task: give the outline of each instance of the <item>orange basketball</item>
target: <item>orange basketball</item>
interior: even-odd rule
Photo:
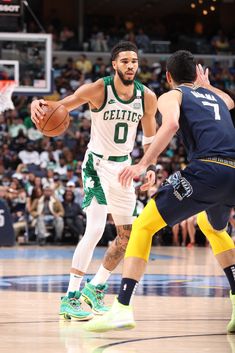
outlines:
[[[61,135],[62,134],[66,131],[69,126],[70,122],[70,118],[69,113],[65,107],[59,103],[57,102],[47,102],[49,106],[44,106],[43,109],[45,112],[44,118],[39,120],[41,121],[37,124],[38,131],[39,129],[44,135],[52,137]]]

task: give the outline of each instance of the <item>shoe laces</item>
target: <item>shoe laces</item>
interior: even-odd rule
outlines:
[[[74,291],[76,292],[73,292],[73,296],[71,297],[69,297],[70,304],[74,307],[80,308],[81,304],[80,300],[79,299],[81,295],[82,294],[78,291]],[[71,294],[72,296],[72,293]]]
[[[98,298],[99,303],[103,305],[104,304],[103,301],[105,295],[108,289],[108,284],[100,284],[96,286],[95,285],[95,289],[97,300]]]
[[[93,285],[96,295],[97,301],[98,299],[99,304],[104,305],[104,304],[103,300],[106,293],[108,289],[108,284],[98,284],[97,286]],[[87,282],[89,283],[90,281],[88,278]]]

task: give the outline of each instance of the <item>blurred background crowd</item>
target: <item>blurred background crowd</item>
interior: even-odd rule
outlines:
[[[53,240],[57,242],[66,242],[66,238],[72,241],[76,241],[83,235],[86,218],[82,210],[83,190],[81,172],[81,166],[90,136],[90,127],[91,123],[88,105],[71,112],[71,124],[65,135],[52,138],[44,137],[35,127],[30,118],[30,103],[33,97],[21,96],[13,96],[15,109],[6,111],[0,115],[0,197],[6,200],[10,208],[14,223],[16,237],[27,234],[27,238],[43,243],[47,240]],[[85,82],[90,82],[106,75],[112,74],[111,66],[104,64],[101,56],[93,63],[82,53],[76,62],[69,56],[66,65],[61,66],[54,56],[53,61],[55,76],[54,94],[43,98],[51,100],[57,100],[71,93]],[[157,168],[158,172],[156,186],[148,192],[140,192],[141,178],[135,180],[137,199],[137,211],[140,212],[146,204],[150,196],[171,173],[184,167],[187,163],[185,152],[179,137],[175,136],[158,161]],[[165,79],[165,62],[158,63],[150,66],[145,58],[142,58],[137,78],[155,92],[158,97],[168,89]],[[172,229],[164,229],[165,235],[156,239],[156,243],[183,245],[195,243],[195,239],[186,236],[191,232],[184,223]],[[210,79],[213,84],[225,88],[228,78],[216,60],[214,64],[210,69]],[[132,156],[134,164],[142,155],[142,133],[139,127]],[[115,230],[111,217],[107,221],[106,233],[101,243],[106,245],[115,235]],[[233,83],[235,79],[235,72],[234,68],[229,68],[229,78]],[[198,244],[204,244],[203,240],[199,237]],[[192,228],[196,231],[194,218]],[[161,119],[157,116],[156,118],[159,124]],[[46,201],[48,207],[43,207]],[[42,218],[42,209],[45,214]]]
[[[88,106],[84,106],[71,112],[71,125],[63,136],[48,138],[42,135],[34,126],[30,117],[30,103],[34,97],[13,95],[14,109],[0,114],[0,198],[6,200],[11,212],[16,238],[20,241],[36,241],[42,244],[49,241],[60,243],[75,242],[82,237],[87,217],[81,208],[84,195],[81,174],[81,166],[89,139],[91,122]],[[55,9],[50,11],[43,24],[47,32],[53,35],[53,57],[54,89],[51,95],[43,98],[50,100],[58,100],[68,95],[85,83],[92,82],[102,77],[112,74],[111,63],[107,62],[105,55],[119,40],[123,39],[135,42],[141,52],[137,79],[150,88],[158,97],[168,89],[165,77],[165,59],[163,54],[160,59],[149,61],[148,53],[168,53],[181,48],[187,49],[197,54],[213,54],[213,59],[210,64],[210,80],[212,84],[226,91],[235,98],[235,62],[217,60],[220,54],[230,57],[235,51],[235,27],[227,31],[217,26],[206,27],[203,21],[189,16],[182,21],[179,15],[176,21],[162,21],[152,24],[132,19],[122,20],[116,17],[111,26],[108,20],[102,21],[101,17],[93,18],[93,23],[85,22],[84,38],[82,44],[78,41],[76,28],[64,22]],[[185,151],[180,138],[176,135],[158,160],[156,186],[147,192],[140,192],[141,178],[134,180],[137,198],[137,212],[140,213],[150,197],[171,173],[185,167],[187,163]],[[155,244],[191,246],[207,244],[197,228],[195,217],[171,228],[167,227],[154,240]],[[100,244],[105,245],[115,237],[115,228],[111,217],[108,217],[104,236]],[[139,127],[132,157],[134,164],[142,157],[142,133]],[[41,31],[37,23],[29,16],[24,25],[27,32],[36,33]],[[43,76],[44,66],[38,56],[37,67],[31,68],[38,77]],[[233,237],[235,231],[234,211],[231,215],[230,232]],[[57,51],[66,51],[66,61],[62,62]],[[95,59],[89,58],[89,51],[96,53]],[[161,124],[161,117],[156,115],[157,123]],[[203,58],[198,61],[205,66]],[[235,123],[234,110],[231,117]]]

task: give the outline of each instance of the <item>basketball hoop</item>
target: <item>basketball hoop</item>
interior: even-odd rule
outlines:
[[[15,109],[14,105],[11,98],[15,85],[15,81],[13,80],[0,80],[0,113],[10,109],[11,110]]]

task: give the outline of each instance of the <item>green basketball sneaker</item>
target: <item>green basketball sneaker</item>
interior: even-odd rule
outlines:
[[[69,292],[68,296],[65,296],[61,298],[60,310],[59,314],[61,318],[66,319],[72,319],[80,321],[84,320],[88,320],[92,318],[93,314],[89,312],[84,311],[81,307],[80,296],[81,298],[81,292],[77,291],[73,292]]]
[[[230,333],[235,333],[235,295],[232,294],[230,290],[230,299],[232,303],[232,314],[231,319],[227,326],[227,332]]]
[[[127,306],[122,304],[118,302],[117,298],[116,298],[110,310],[101,317],[99,318],[95,318],[88,323],[82,326],[86,331],[100,332],[104,332],[114,330],[126,330],[134,328],[136,326],[133,315],[133,310],[131,306]]]
[[[106,291],[107,293],[108,285],[106,284],[100,284],[96,286],[87,281],[84,288],[82,289],[81,294],[81,300],[87,303],[91,308],[93,312],[97,315],[102,315],[109,310],[109,307],[105,306],[103,301]]]

